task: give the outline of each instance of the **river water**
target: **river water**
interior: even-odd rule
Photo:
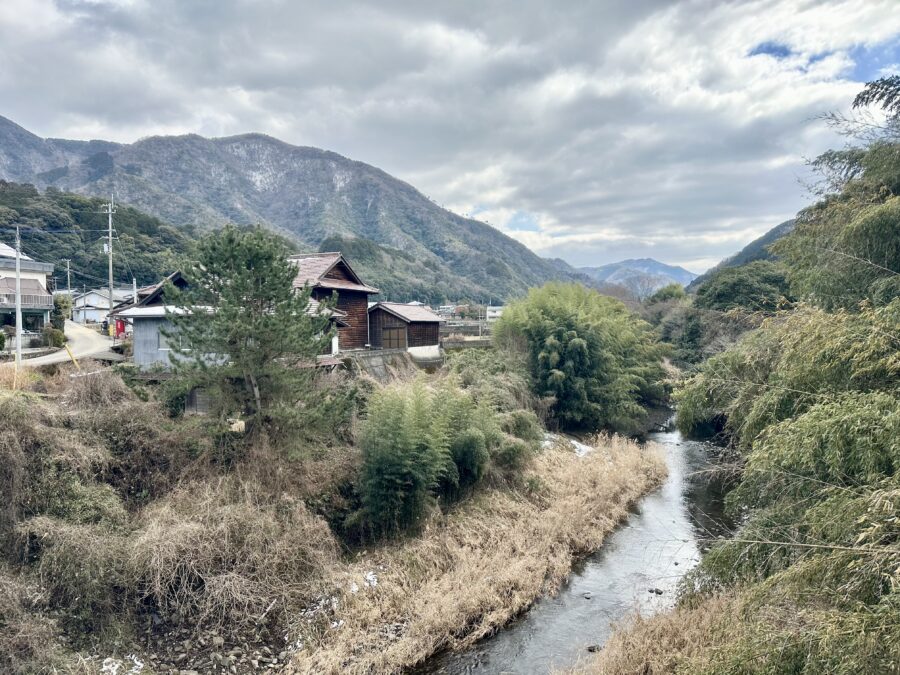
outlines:
[[[574,665],[580,660],[589,657],[588,647],[603,644],[611,634],[613,625],[638,610],[645,615],[668,608],[673,604],[678,580],[699,562],[703,538],[723,533],[722,492],[702,471],[709,466],[712,445],[684,439],[676,430],[649,434],[647,439],[664,447],[669,471],[666,482],[658,489],[644,497],[626,521],[608,537],[599,551],[580,562],[575,568],[567,584],[555,596],[542,598],[524,615],[504,629],[465,652],[439,654],[415,673],[542,675]]]

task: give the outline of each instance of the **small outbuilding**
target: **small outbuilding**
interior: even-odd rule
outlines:
[[[445,320],[425,306],[387,302],[377,302],[369,308],[369,341],[372,349],[405,349],[421,347],[438,346],[440,342],[440,323]]]

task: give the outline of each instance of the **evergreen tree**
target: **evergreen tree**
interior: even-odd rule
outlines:
[[[186,266],[184,274],[188,284],[186,290],[168,289],[176,307],[169,315],[173,328],[166,334],[172,348],[170,353],[176,375],[214,390],[221,413],[238,412],[248,415],[252,423],[281,421],[318,415],[312,391],[315,357],[326,349],[332,335],[326,302],[315,312],[310,311],[310,290],[292,288],[296,270],[287,259],[289,252],[280,239],[258,228],[245,229],[229,226],[205,237],[198,243],[196,259]]]

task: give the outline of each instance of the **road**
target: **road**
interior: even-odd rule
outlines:
[[[64,330],[67,337],[69,347],[76,359],[85,358],[109,350],[113,344],[112,339],[93,330],[80,325],[71,321],[66,321]],[[44,356],[28,359],[23,359],[22,364],[26,366],[41,366],[67,362],[71,359],[64,348],[63,350]]]

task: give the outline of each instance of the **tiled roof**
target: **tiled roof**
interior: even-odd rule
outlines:
[[[49,296],[50,294],[41,284],[40,282],[34,279],[24,278],[20,279],[21,287],[21,293],[24,295],[44,295]],[[14,277],[5,277],[0,279],[0,292],[7,293],[14,293],[16,281]]]
[[[297,266],[297,274],[293,283],[293,288],[301,288],[306,285],[319,288],[339,290],[356,290],[374,294],[379,292],[378,289],[364,284],[352,269],[340,252],[325,252],[327,253],[299,254],[289,256],[288,260]],[[324,277],[338,262],[343,262],[356,281],[351,281]]]
[[[425,307],[420,305],[410,305],[402,303],[383,302],[379,302],[369,309],[370,312],[374,309],[379,307],[408,322],[441,322],[446,320]]]

